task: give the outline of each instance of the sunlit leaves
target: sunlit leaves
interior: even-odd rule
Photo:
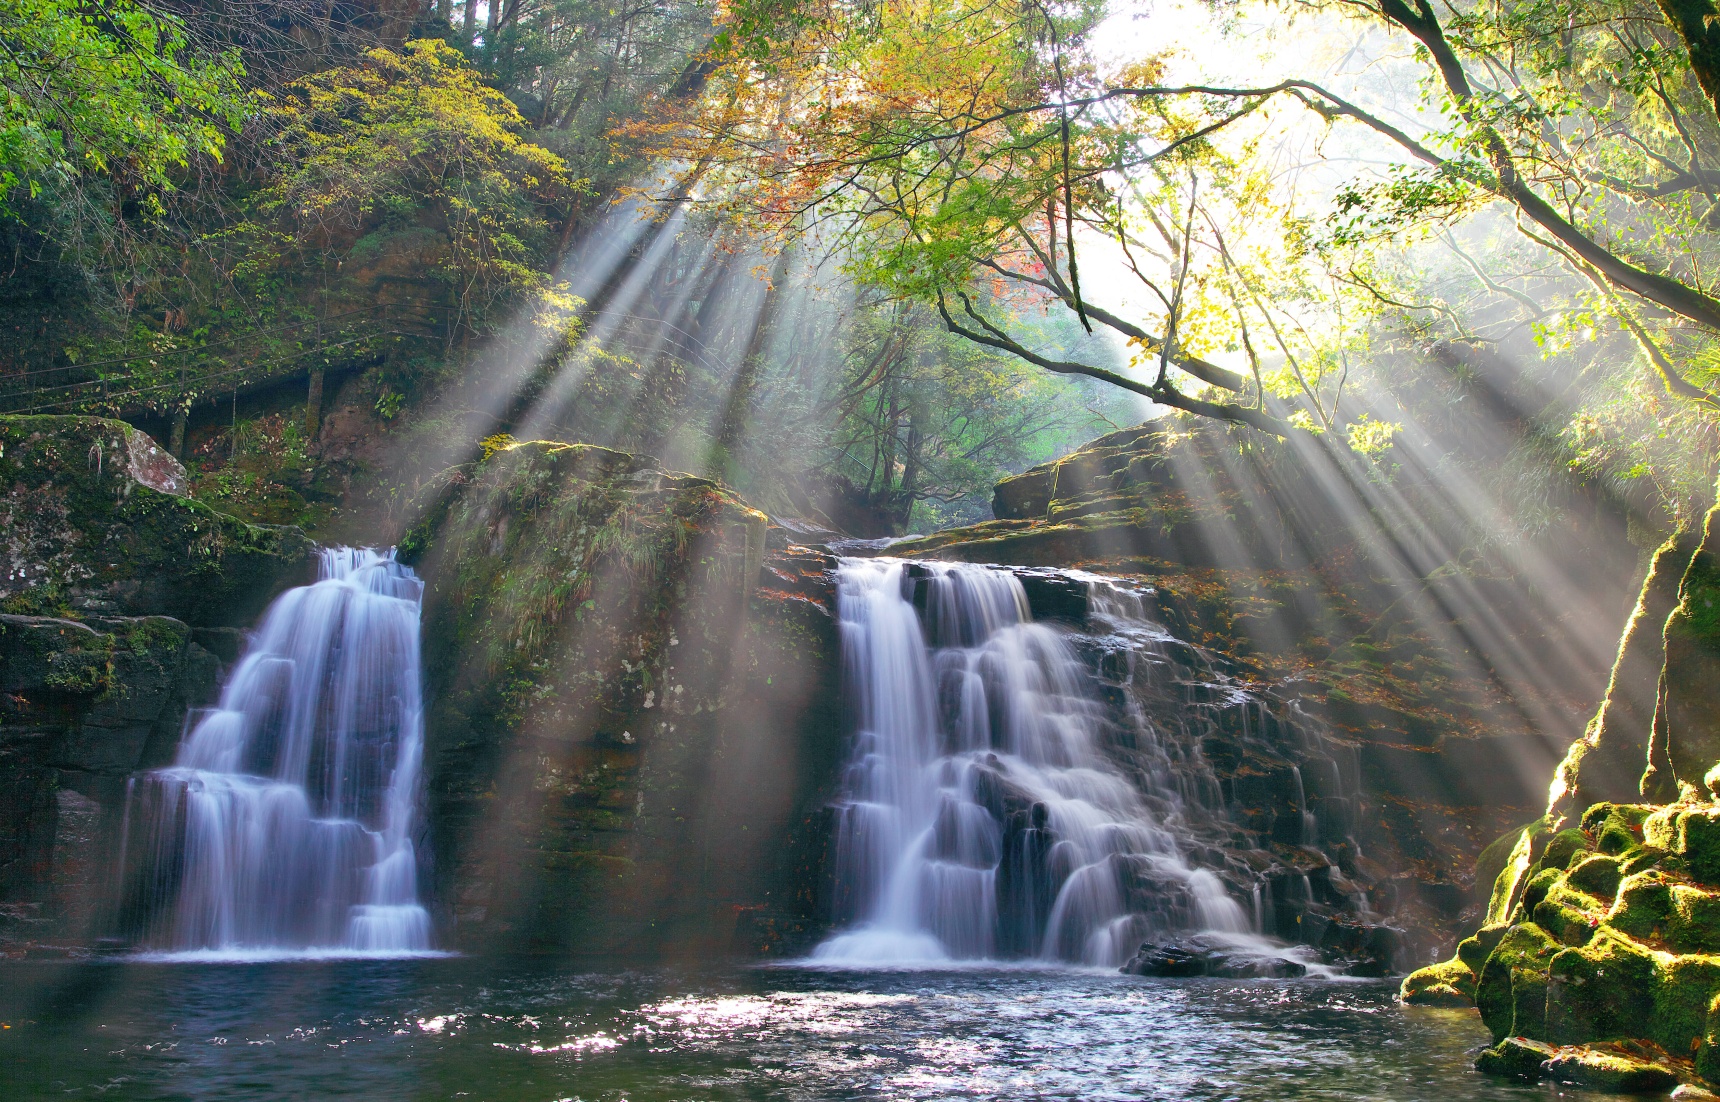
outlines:
[[[551,296],[542,305],[560,315],[554,297],[566,293],[547,284],[537,259],[537,239],[544,232],[543,208],[584,185],[569,178],[562,160],[523,137],[524,123],[512,102],[484,83],[456,50],[436,40],[419,40],[399,52],[372,50],[361,65],[330,70],[294,84],[270,110],[279,133],[273,149],[278,175],[254,200],[255,221],[240,230],[264,246],[240,270],[258,280],[273,266],[299,264],[316,255],[359,264],[386,247],[398,251],[413,234],[427,234],[431,242],[417,251],[429,270],[463,300],[464,308],[479,316],[496,300],[536,290]]]
[[[184,25],[177,16],[125,0],[9,0],[0,7],[0,214],[16,214],[16,191],[35,196],[45,187],[74,182],[85,174],[114,178],[135,198],[148,202],[151,191],[172,185],[174,173],[196,156],[220,157],[230,131],[239,125],[246,104],[238,86],[242,71],[236,56],[203,57],[190,50]]]

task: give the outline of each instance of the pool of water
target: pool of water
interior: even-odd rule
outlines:
[[[665,970],[597,973],[456,959],[212,964],[0,965],[0,1099],[469,1099],[475,1102],[940,1099],[1390,1100],[1395,1102],[1597,1097],[1487,1079],[1469,1066],[1487,1036],[1473,1012],[1401,1007],[1388,982],[1160,980],[1091,972],[1010,970],[857,972],[781,967],[692,972]]]

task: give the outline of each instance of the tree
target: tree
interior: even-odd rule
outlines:
[[[35,199],[45,188],[74,188],[90,177],[110,180],[123,200],[148,203],[156,191],[173,186],[173,175],[198,155],[220,159],[229,131],[238,126],[246,103],[238,84],[243,71],[235,54],[201,57],[189,49],[184,22],[171,14],[126,0],[10,0],[0,11],[0,216],[19,218],[19,194]]]
[[[1714,388],[1677,367],[1720,331],[1720,303],[1708,287],[1719,168],[1714,163],[1716,121],[1700,82],[1700,60],[1654,7],[1628,3],[1544,4],[1458,6],[1444,22],[1424,0],[1341,0],[1313,9],[1411,37],[1425,82],[1414,133],[1359,100],[1298,77],[1250,87],[1168,83],[1158,56],[1104,71],[1086,46],[1099,13],[1089,5],[936,5],[907,0],[855,8],[809,0],[735,6],[711,54],[715,71],[696,106],[667,105],[647,131],[680,168],[657,194],[726,204],[784,227],[838,223],[857,243],[855,271],[933,303],[952,332],[1055,371],[1091,375],[1181,410],[1283,433],[1287,423],[1265,401],[1271,392],[1294,399],[1296,421],[1320,429],[1338,426],[1351,349],[1330,334],[1401,306],[1368,277],[1376,246],[1502,203],[1532,240],[1589,285],[1587,308],[1617,319],[1674,394],[1711,405]],[[1271,189],[1271,137],[1310,113],[1330,130],[1359,125],[1382,142],[1399,167],[1351,186],[1325,207]],[[1150,382],[1027,346],[1011,329],[1008,312],[1048,301],[1130,340]],[[1082,286],[1078,250],[1106,240],[1155,305],[1147,315],[1098,306]],[[1211,362],[1203,348],[1240,353],[1254,378]]]
[[[544,212],[584,186],[570,179],[561,159],[523,137],[524,121],[507,97],[487,86],[456,50],[437,40],[416,40],[399,52],[374,48],[359,65],[331,69],[292,84],[271,111],[277,132],[269,150],[271,179],[250,205],[254,217],[236,232],[248,254],[239,269],[253,280],[303,268],[324,273],[336,297],[374,299],[378,282],[430,281],[444,289],[446,339],[480,325],[497,304],[551,291],[539,258],[549,226]]]

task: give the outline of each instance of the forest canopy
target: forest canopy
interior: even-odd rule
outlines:
[[[326,9],[287,0],[208,5],[30,0],[1,14],[3,242],[16,261],[0,286],[0,307],[17,339],[0,360],[10,410],[94,410],[182,421],[198,404],[329,371],[365,371],[378,412],[437,392],[497,347],[542,360],[520,400],[559,431],[645,449],[758,488],[833,486],[860,512],[893,529],[982,517],[987,484],[1152,409],[1235,427],[1237,448],[1308,434],[1339,444],[1387,480],[1404,426],[1458,424],[1489,363],[1516,365],[1536,468],[1598,480],[1658,527],[1690,517],[1708,496],[1719,373],[1714,248],[1720,221],[1720,127],[1706,3],[1430,4],[1388,0],[1242,4],[693,2],[627,8],[577,2],[380,2]],[[626,244],[619,268],[579,260],[604,236]]]
[[[1624,334],[1667,392],[1692,406],[1677,417],[1707,419],[1715,402],[1713,341],[1720,319],[1713,281],[1717,130],[1710,57],[1688,18],[1643,4],[1461,5],[1442,15],[1425,2],[1263,5],[1245,17],[1347,47],[1350,68],[1315,49],[1284,52],[1263,70],[1225,72],[1172,41],[1117,56],[1118,14],[1097,5],[770,2],[728,8],[703,97],[672,103],[641,127],[677,168],[659,186],[795,233],[812,226],[843,236],[859,278],[934,304],[950,331],[1052,370],[1092,375],[1173,407],[1284,432],[1286,420],[1324,430],[1359,423],[1340,406],[1363,329],[1390,315],[1465,341],[1497,342],[1503,310],[1545,346],[1600,325]],[[1127,377],[1029,345],[1010,325],[1024,307],[1051,303],[1128,341],[1138,370]],[[1436,240],[1482,293],[1461,308],[1405,284],[1404,245]],[[1491,241],[1485,264],[1458,241],[1482,225]],[[1204,17],[1219,24],[1235,9],[1213,7]]]

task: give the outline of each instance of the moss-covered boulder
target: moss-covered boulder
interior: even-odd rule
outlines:
[[[1620,1053],[1581,1048],[1559,1050],[1542,1065],[1542,1073],[1546,1078],[1595,1090],[1617,1093],[1644,1093],[1666,1091],[1679,1084],[1679,1077],[1667,1067]]]
[[[1557,1055],[1559,1049],[1544,1042],[1524,1037],[1506,1037],[1480,1053],[1475,1062],[1476,1068],[1489,1074],[1507,1077],[1537,1080],[1544,1074],[1545,1065]]]
[[[1652,952],[1628,937],[1604,927],[1586,946],[1561,950],[1549,964],[1545,997],[1545,1032],[1535,1034],[1560,1045],[1645,1035],[1653,1014],[1656,963]]]
[[[1484,1023],[1497,1040],[1512,1036],[1543,1037],[1549,964],[1563,947],[1558,941],[1535,924],[1524,922],[1509,928],[1489,955],[1478,977],[1475,1000]]]
[[[1659,809],[1646,818],[1642,827],[1646,845],[1676,854],[1686,871],[1698,881],[1720,885],[1720,805],[1709,804],[1693,805],[1680,804]]]
[[[0,417],[0,611],[30,615],[168,615],[194,625],[249,625],[274,593],[311,576],[314,546],[298,529],[250,525],[186,497],[183,469],[152,440],[124,423],[97,417]]]
[[[1405,1004],[1431,1006],[1468,1007],[1474,1005],[1475,974],[1463,961],[1454,959],[1416,970],[1403,980],[1400,987],[1400,997]]]

